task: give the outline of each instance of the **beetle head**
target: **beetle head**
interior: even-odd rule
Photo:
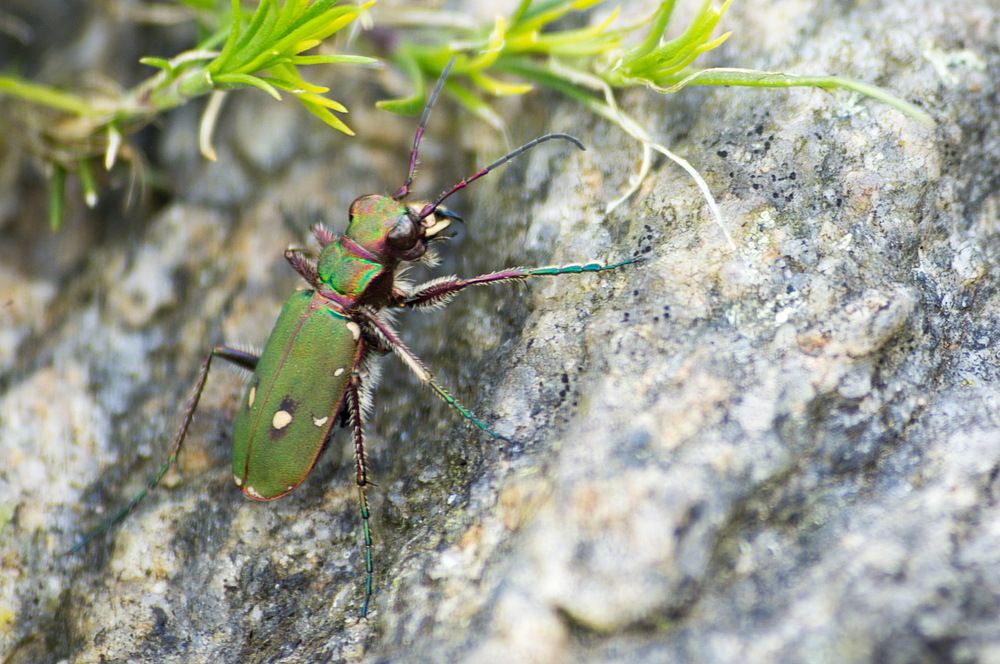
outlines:
[[[455,215],[449,211],[441,210],[439,215],[431,213],[421,217],[422,205],[407,205],[399,200],[381,195],[368,195],[355,200],[350,209],[350,220],[346,234],[349,239],[376,256],[390,260],[414,261],[423,256],[429,242],[438,239],[440,233],[448,227]]]

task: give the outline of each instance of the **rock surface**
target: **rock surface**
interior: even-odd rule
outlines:
[[[579,135],[587,153],[550,143],[473,186],[453,205],[468,221],[435,274],[472,275],[515,264],[616,261],[642,251],[646,262],[611,273],[540,280],[526,289],[506,286],[464,294],[443,312],[401,318],[404,338],[454,394],[518,444],[498,444],[465,424],[388,357],[369,431],[377,592],[369,621],[360,620],[363,560],[350,443],[339,436],[302,488],[273,504],[245,500],[230,480],[231,422],[241,394],[241,376],[214,371],[176,474],[113,532],[71,557],[59,554],[139,490],[161,463],[203,356],[217,342],[262,344],[296,277],[281,255],[317,218],[340,230],[354,196],[398,187],[415,123],[375,112],[361,84],[341,83],[358,139],[346,139],[248,95],[232,100],[217,140],[219,164],[200,162],[191,143],[196,113],[172,114],[155,148],[177,189],[153,219],[128,223],[106,205],[105,233],[94,231],[94,214],[76,210],[59,237],[39,229],[40,183],[0,166],[0,190],[21,193],[0,222],[0,652],[7,664],[27,662],[831,662],[1000,661],[1000,393],[997,389],[1000,209],[1000,9],[974,0],[852,3],[740,0],[723,19],[734,34],[713,63],[806,74],[837,73],[881,86],[928,109],[939,124],[930,130],[869,99],[809,90],[689,89],[671,97],[625,93],[621,103],[655,138],[690,159],[716,193],[736,247],[731,249],[688,176],[668,162],[659,164],[634,198],[607,217],[601,211],[627,184],[640,152],[621,132],[558,97],[529,97],[517,111],[512,144],[551,130]],[[428,197],[503,151],[502,140],[443,105],[426,134],[416,189]],[[278,141],[246,142],[272,115]],[[629,3],[625,15],[643,15],[650,3]]]

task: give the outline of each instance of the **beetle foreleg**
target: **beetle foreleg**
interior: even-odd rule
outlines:
[[[72,554],[84,547],[89,541],[108,530],[132,511],[147,494],[151,490],[155,487],[166,473],[177,461],[180,451],[207,380],[213,358],[217,356],[250,371],[255,370],[260,357],[249,352],[224,346],[218,346],[211,351],[202,363],[194,391],[186,409],[184,417],[172,444],[170,454],[167,461],[154,476],[145,488],[132,499],[128,505],[70,549],[66,554]]]
[[[466,279],[460,279],[456,277],[447,277],[431,280],[412,289],[406,297],[397,299],[397,306],[419,308],[434,308],[446,305],[461,289],[471,286],[494,284],[509,281],[523,280],[538,276],[556,276],[566,274],[591,273],[611,270],[640,261],[643,257],[635,257],[610,265],[605,265],[599,262],[532,268],[513,268]]]

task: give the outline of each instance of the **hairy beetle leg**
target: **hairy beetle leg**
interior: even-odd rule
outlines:
[[[373,546],[369,522],[370,512],[365,489],[368,484],[366,460],[364,446],[363,422],[361,400],[361,376],[356,370],[352,375],[347,390],[347,405],[353,432],[357,472],[356,481],[358,487],[364,539],[366,576],[365,591],[365,598],[361,613],[362,619],[367,617],[369,603],[373,592]]]
[[[364,318],[365,325],[374,335],[380,344],[388,347],[404,362],[423,384],[430,386],[436,395],[483,431],[496,439],[516,445],[516,442],[494,431],[488,427],[437,383],[433,376],[418,357],[404,345],[392,329],[367,308],[362,308],[358,311]]]
[[[567,274],[594,273],[611,270],[641,261],[643,257],[637,257],[609,265],[597,262],[533,268],[513,268],[466,279],[451,277],[431,280],[414,288],[407,296],[398,300],[397,305],[402,307],[421,308],[427,307],[432,308],[445,305],[461,290],[470,286],[486,285],[526,279],[539,276],[557,276]]]
[[[168,459],[145,487],[119,512],[67,551],[67,555],[77,552],[93,539],[108,530],[132,511],[151,490],[156,486],[166,473],[176,462],[206,383],[213,358],[219,357],[250,371],[255,369],[259,360],[258,356],[246,351],[225,346],[217,346],[207,356],[201,366],[194,391],[186,409],[184,417],[172,444]]]

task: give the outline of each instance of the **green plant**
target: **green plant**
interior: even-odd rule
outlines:
[[[374,21],[397,30],[396,44],[386,55],[411,81],[413,94],[377,103],[380,108],[399,113],[417,113],[422,106],[428,81],[436,79],[453,56],[456,62],[444,90],[461,105],[499,131],[506,129],[504,121],[489,103],[490,97],[521,94],[540,86],[560,92],[617,125],[642,146],[643,160],[627,192],[607,206],[609,212],[638,189],[650,167],[652,151],[658,151],[681,166],[695,179],[720,226],[722,217],[705,181],[688,162],[652,140],[646,130],[620,110],[614,94],[617,89],[639,86],[664,95],[693,84],[762,87],[804,86],[850,90],[881,101],[928,125],[934,121],[918,108],[874,86],[835,76],[798,76],[733,68],[693,69],[695,58],[723,43],[731,33],[711,37],[730,0],[716,10],[705,0],[684,33],[673,39],[664,39],[677,0],[664,0],[649,19],[614,29],[618,8],[595,26],[561,29],[556,21],[599,4],[602,0],[521,0],[511,15],[483,27],[462,13],[396,8],[374,16]],[[329,90],[309,83],[298,74],[298,65],[375,62],[372,58],[339,54],[302,54],[364,14],[372,4],[335,6],[334,0],[261,0],[253,13],[244,11],[239,0],[232,0],[227,17],[220,18],[215,0],[178,0],[224,24],[193,49],[170,59],[142,58],[161,72],[134,88],[112,96],[105,93],[74,94],[11,77],[0,77],[0,90],[51,111],[32,123],[28,135],[32,148],[53,166],[50,222],[55,230],[61,222],[66,171],[78,173],[89,205],[97,200],[91,162],[103,154],[105,167],[110,169],[119,153],[132,156],[122,138],[166,110],[211,92],[200,130],[201,153],[212,159],[211,136],[225,90],[253,86],[279,99],[281,90],[295,95],[307,109],[331,126],[350,135],[351,131],[334,113],[346,112],[345,106],[322,95]]]
[[[203,116],[200,133],[201,150],[206,157],[215,159],[210,140],[224,92],[237,88],[255,87],[280,100],[279,90],[293,94],[309,111],[334,128],[349,134],[353,133],[333,112],[347,112],[343,105],[322,95],[329,89],[306,82],[297,72],[300,65],[376,62],[373,58],[340,54],[302,55],[355,20],[372,4],[336,6],[337,0],[286,0],[280,6],[278,0],[261,0],[254,13],[245,12],[238,0],[231,0],[231,12],[223,27],[206,38],[198,46],[171,59],[141,58],[141,62],[159,69],[158,73],[131,89],[114,92],[96,91],[83,94],[71,93],[11,76],[0,76],[0,91],[46,109],[44,115],[27,115],[26,139],[33,151],[51,165],[50,226],[57,231],[63,219],[65,177],[68,170],[79,174],[89,206],[98,200],[91,162],[103,157],[104,168],[110,170],[119,156],[132,157],[124,138],[164,112],[210,93],[214,95]],[[212,0],[184,0],[188,5],[203,10],[213,6]]]
[[[713,30],[732,0],[713,10],[710,0],[705,0],[689,26],[680,36],[670,40],[664,38],[676,0],[664,0],[651,18],[619,29],[611,29],[618,10],[594,27],[566,30],[550,29],[553,22],[571,12],[589,8],[602,0],[522,0],[508,19],[498,18],[489,30],[459,21],[429,24],[427,13],[396,13],[394,21],[409,28],[432,27],[423,40],[403,41],[391,58],[409,76],[415,92],[412,96],[379,102],[381,108],[397,112],[415,112],[424,93],[425,80],[435,78],[452,55],[458,56],[453,75],[445,89],[461,104],[501,132],[505,124],[483,97],[524,93],[539,85],[558,91],[614,123],[643,146],[643,161],[627,192],[607,206],[609,212],[635,192],[650,169],[652,151],[658,151],[684,168],[697,182],[716,219],[728,237],[718,208],[704,180],[688,162],[652,140],[646,131],[618,108],[613,90],[628,87],[642,87],[667,95],[689,85],[724,85],[758,87],[787,87],[802,86],[851,90],[888,104],[924,124],[933,125],[933,120],[919,108],[876,87],[837,76],[803,77],[735,68],[691,69],[694,59],[724,42],[730,33],[712,39]],[[625,46],[627,35],[649,28],[637,46]]]

